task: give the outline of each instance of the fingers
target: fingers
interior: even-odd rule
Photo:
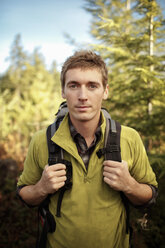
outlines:
[[[59,177],[62,176],[66,175],[66,166],[63,164],[56,164],[49,166],[50,165],[46,165],[44,171],[48,176],[48,177],[55,176]]]
[[[117,180],[118,178],[118,173],[114,172],[115,173],[111,172],[108,172],[104,171],[103,174],[104,178],[109,178],[111,180]]]
[[[66,172],[66,166],[63,164],[58,163],[60,164],[55,164],[50,166],[46,165],[41,179],[42,183],[42,187],[44,188],[47,193],[53,193],[59,189],[60,188],[64,186],[66,179],[67,181]]]
[[[119,166],[127,164],[127,162],[123,160],[122,161],[122,162],[115,161],[109,160],[105,160],[103,163],[104,166],[107,166],[112,168],[121,167]]]
[[[51,182],[52,186],[52,189],[57,191],[57,190],[65,185],[66,177],[66,176],[62,177],[59,177],[53,178]]]
[[[111,172],[116,172],[114,171],[119,172],[119,171],[124,169],[128,169],[128,167],[127,162],[122,160],[122,162],[113,161],[109,160],[107,160],[103,162],[104,170],[104,171]]]
[[[57,163],[59,164],[55,164],[48,166],[50,165],[46,165],[45,169],[47,167],[52,169],[53,170],[60,170],[64,169],[65,171],[66,167],[64,164]]]
[[[105,177],[103,179],[105,183],[106,183],[113,188],[115,188],[115,181],[110,179],[111,178]]]
[[[103,162],[103,178],[104,182],[105,182],[111,187],[116,190],[123,190],[123,189],[125,186],[126,185],[129,174],[128,173],[128,167],[126,162],[125,161],[119,162],[108,160]]]
[[[52,180],[53,182],[57,182],[57,183],[61,182],[65,182],[66,180],[66,166],[63,164],[54,164],[56,165],[48,166],[46,167],[44,171],[45,171],[46,176],[49,181]]]
[[[104,166],[103,169],[103,176],[106,177],[115,177],[115,175],[118,175],[118,177],[121,172],[122,163],[121,165],[121,163],[114,161],[110,161],[110,160],[108,161],[104,161],[103,166]]]

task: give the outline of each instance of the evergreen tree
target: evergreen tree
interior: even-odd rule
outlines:
[[[165,217],[163,205],[163,194],[165,169],[164,156],[159,154],[165,152],[165,132],[164,128],[165,116],[165,49],[165,23],[160,8],[155,0],[109,0],[86,0],[86,8],[92,15],[91,33],[97,39],[97,43],[92,47],[101,54],[107,63],[109,74],[110,95],[108,102],[105,106],[109,109],[112,117],[122,123],[133,127],[141,132],[146,141],[146,147],[150,153],[155,153],[149,156],[150,162],[152,167],[156,173],[159,186],[159,193],[156,206],[148,212],[148,230],[142,230],[138,225],[136,220],[141,219],[141,213],[132,212],[132,226],[134,231],[133,238],[133,247],[139,248],[154,247],[164,247],[164,225]]]
[[[19,158],[21,155],[23,160],[30,140],[35,131],[47,126],[54,118],[54,114],[56,112],[61,101],[59,89],[56,85],[60,85],[59,74],[54,66],[53,74],[46,69],[44,62],[44,58],[37,48],[34,50],[33,54],[30,55],[25,52],[21,44],[21,39],[19,35],[17,35],[11,48],[10,58],[10,65],[5,75],[0,78],[0,100],[2,112],[0,119],[0,128],[1,142],[6,141],[4,145],[11,148],[7,149],[10,153],[15,153]]]
[[[85,9],[91,13],[93,17],[91,28],[91,33],[97,40],[97,44],[93,45],[94,49],[100,53],[106,61],[109,71],[110,96],[106,106],[109,110],[113,118],[117,119],[122,123],[136,128],[146,139],[146,141],[150,140],[149,136],[159,147],[165,134],[163,128],[165,117],[162,113],[165,111],[164,94],[165,85],[164,72],[164,55],[165,27],[163,18],[161,14],[161,10],[156,1],[144,0],[123,1],[119,0],[113,0],[109,1],[105,0],[86,0],[86,5]],[[152,148],[153,142],[150,142],[150,148],[146,142],[147,149]]]

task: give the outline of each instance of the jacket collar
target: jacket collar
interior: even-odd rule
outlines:
[[[64,118],[60,125],[58,129],[55,133],[51,139],[51,140],[62,148],[67,152],[77,159],[81,164],[83,163],[82,160],[79,155],[77,151],[77,148],[75,142],[74,142],[70,132],[68,120],[68,113]],[[102,133],[100,141],[99,140],[100,145],[104,146],[103,145],[105,131],[106,121],[104,116],[101,111],[102,117],[102,121],[103,119],[101,126],[101,133]]]

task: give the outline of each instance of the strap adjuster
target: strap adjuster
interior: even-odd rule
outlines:
[[[98,150],[96,154],[97,154],[98,158],[101,158],[101,156],[109,153],[120,152],[121,151],[119,146],[117,145],[111,145],[107,148],[103,148]]]

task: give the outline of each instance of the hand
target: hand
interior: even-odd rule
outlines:
[[[40,181],[40,185],[42,189],[43,194],[50,194],[54,193],[59,189],[64,186],[65,182],[67,178],[66,177],[66,166],[63,164],[58,163],[50,166],[46,165],[41,178]]]
[[[115,190],[120,191],[126,192],[129,191],[129,182],[130,182],[132,178],[128,170],[128,166],[126,161],[118,162],[109,160],[105,160],[107,161],[104,161],[103,166],[104,166],[103,171],[104,180],[109,186]]]

